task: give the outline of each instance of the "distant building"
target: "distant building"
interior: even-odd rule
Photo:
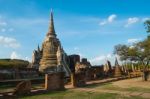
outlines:
[[[103,70],[104,68],[104,74],[106,77],[110,77],[114,75],[111,74],[113,73],[112,69],[111,62],[107,60],[106,65],[105,63]]]
[[[76,54],[72,54],[74,55],[69,55],[68,58],[69,67],[71,70],[71,72],[77,72],[81,70],[82,69],[83,70],[84,68],[84,70],[91,67],[91,65],[89,61],[88,62],[87,58],[84,58],[80,59],[80,56]]]
[[[75,65],[75,72],[78,72],[85,71],[86,73],[87,69],[88,69],[92,66],[91,65],[89,61],[88,62],[86,58],[82,58],[81,62],[77,62]]]
[[[104,66],[102,65],[93,65],[95,66],[91,66],[88,71],[88,79],[87,77],[88,80],[99,79],[104,77]]]
[[[71,72],[75,72],[75,66],[77,62],[80,62],[80,56],[75,54],[71,55],[69,55],[68,58],[69,67],[71,71]]]
[[[113,69],[112,68],[110,61],[107,60],[106,64],[104,66],[104,70],[105,72],[109,72]]]

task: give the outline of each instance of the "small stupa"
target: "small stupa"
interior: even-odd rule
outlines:
[[[119,64],[117,59],[116,57],[115,64],[115,68],[114,75],[115,77],[119,77],[122,76],[122,72]]]

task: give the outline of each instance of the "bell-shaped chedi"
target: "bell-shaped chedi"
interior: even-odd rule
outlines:
[[[38,69],[39,69],[39,71],[44,73],[57,72],[65,72],[65,76],[68,76],[69,77],[71,73],[67,60],[67,55],[63,49],[59,40],[57,37],[56,33],[55,32],[53,17],[53,13],[51,11],[51,14],[50,25],[47,33],[43,43],[42,44],[41,49],[38,45],[38,48],[35,50],[34,51],[32,57],[32,67]]]
[[[56,36],[57,36],[55,32],[54,25],[53,16],[53,12],[51,12],[51,16],[49,29],[45,39],[42,45],[42,51],[43,49],[42,58],[41,56],[39,71],[44,72],[49,72],[53,71],[51,72],[57,71],[57,64],[58,66],[57,62],[58,64],[57,57],[57,52],[58,46],[59,46],[61,45],[59,40],[58,40]]]
[[[115,68],[114,75],[115,77],[119,77],[122,76],[122,72],[117,59],[116,57],[115,64]]]

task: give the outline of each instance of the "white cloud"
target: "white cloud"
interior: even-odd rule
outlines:
[[[74,50],[77,51],[79,50],[79,47],[74,47]]]
[[[128,18],[127,23],[125,26],[125,27],[129,27],[129,26],[138,22],[139,20],[139,18],[135,17],[131,18]]]
[[[24,60],[26,60],[30,62],[31,62],[31,58],[27,57],[25,57]]]
[[[108,55],[101,55],[89,60],[90,61],[92,65],[97,65],[104,64],[106,61],[107,60],[112,58],[114,56],[110,54],[106,54]]]
[[[144,21],[150,20],[150,18],[146,17],[147,18],[143,18],[142,21],[142,22],[146,22]]]
[[[135,47],[136,46],[132,45],[128,48],[132,49],[135,48]]]
[[[90,60],[88,61],[90,61],[92,65],[99,65],[103,62],[101,61],[105,61],[105,56],[103,54],[102,56],[98,56]]]
[[[127,43],[131,44],[136,43],[141,40],[139,39],[129,39],[128,38]]]
[[[116,56],[119,62],[121,61],[119,61],[119,57],[120,56],[111,54],[107,54],[105,55],[101,55],[94,58],[90,60],[88,61],[90,61],[92,65],[97,65],[106,64],[107,59],[108,60],[111,62],[111,65],[114,65]]]
[[[102,26],[108,23],[107,22],[107,21],[106,20],[99,23],[101,24],[98,24]]]
[[[113,56],[111,54],[106,54],[108,55],[105,57],[110,58]]]
[[[9,37],[0,36],[0,45],[7,47],[16,48],[20,47],[20,45],[18,41],[16,39]]]
[[[109,16],[108,19],[109,24],[110,23],[114,21],[117,16],[118,15],[113,14]]]
[[[19,53],[18,55],[15,51],[13,51],[10,56],[11,59],[19,59],[20,57]]]
[[[10,55],[10,59],[19,59],[26,60],[30,62],[31,62],[31,59],[28,57],[24,57],[16,52],[17,51],[13,51]]]
[[[8,24],[2,17],[1,15],[0,18],[0,32],[4,32],[9,31],[7,32],[12,32],[14,29],[8,26]]]
[[[117,17],[117,15],[115,14],[110,15],[106,20],[105,20],[99,23],[99,25],[103,26],[104,25],[109,24],[107,23],[112,23]]]
[[[12,32],[14,29],[8,25],[7,21],[5,21],[2,17],[1,15],[0,17],[0,32],[4,32],[9,31],[7,32]],[[17,22],[16,20],[15,22]]]
[[[81,57],[79,58],[84,58],[84,55],[81,53],[76,53]]]

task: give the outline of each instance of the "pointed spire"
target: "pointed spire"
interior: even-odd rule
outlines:
[[[40,48],[38,43],[38,51],[40,51]]]
[[[49,29],[47,35],[48,36],[56,36],[54,26],[53,15],[53,11],[51,9],[51,13],[50,24]]]
[[[119,64],[116,56],[115,62],[115,66],[119,66]]]

